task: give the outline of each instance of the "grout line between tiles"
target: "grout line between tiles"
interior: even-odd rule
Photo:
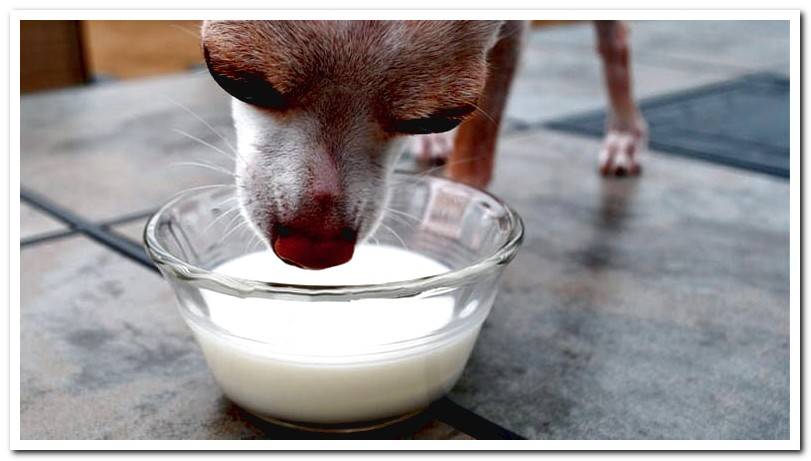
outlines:
[[[59,230],[46,232],[27,237],[20,240],[20,246],[25,247],[75,235],[77,234],[77,230],[73,228]],[[132,213],[123,215],[97,223],[102,228],[107,230],[111,227],[130,223],[137,220],[144,219],[152,215],[157,210],[150,210]]]
[[[58,205],[41,195],[25,188],[21,188],[20,196],[21,200],[57,219],[76,232],[80,233],[151,270],[158,271],[149,258],[141,245],[113,231],[108,230],[100,224],[96,224],[83,218],[69,210]]]

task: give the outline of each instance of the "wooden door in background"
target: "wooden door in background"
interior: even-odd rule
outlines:
[[[111,79],[115,80],[166,74],[186,71],[203,63],[199,39],[200,21],[132,21],[128,20],[96,21],[21,21],[20,44],[21,89],[22,93],[84,84],[91,81]]]
[[[79,21],[43,20],[21,20],[20,25],[20,79],[21,93],[82,84],[88,79],[81,40],[81,27]]]
[[[200,21],[94,21],[82,21],[82,31],[89,73],[96,78],[106,78],[121,79],[158,75],[185,71],[203,63],[199,35]]]

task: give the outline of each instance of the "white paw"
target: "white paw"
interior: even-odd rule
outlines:
[[[642,171],[639,159],[640,153],[646,148],[647,140],[647,127],[645,121],[640,117],[638,117],[623,127],[616,123],[610,124],[606,134],[598,157],[600,173],[605,176],[614,176],[637,175]]]
[[[455,129],[447,132],[414,136],[411,139],[410,152],[420,161],[435,164],[445,163],[452,153],[454,144]]]

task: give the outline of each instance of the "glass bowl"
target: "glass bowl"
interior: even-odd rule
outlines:
[[[218,266],[246,254],[262,250],[275,259],[247,226],[234,225],[235,218],[225,216],[234,189],[228,186],[204,188],[184,194],[162,207],[147,223],[144,236],[147,252],[176,293],[181,313],[200,346],[211,372],[227,397],[247,411],[272,422],[304,429],[327,431],[353,431],[380,427],[413,415],[447,393],[458,380],[471,353],[479,331],[492,306],[502,271],[515,255],[523,238],[523,223],[516,212],[491,194],[445,179],[432,176],[394,174],[395,188],[380,226],[358,249],[357,258],[365,244],[407,248],[448,268],[420,278],[338,286],[290,284],[226,275]],[[375,271],[365,271],[373,281]]]

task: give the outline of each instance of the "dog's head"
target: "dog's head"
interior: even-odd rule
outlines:
[[[352,257],[355,244],[374,230],[388,198],[387,180],[400,153],[405,135],[434,133],[451,130],[475,109],[487,75],[487,53],[497,38],[501,21],[205,21],[202,30],[203,51],[209,69],[216,82],[233,97],[232,112],[237,134],[236,180],[238,201],[246,218],[282,260],[300,267],[319,269],[344,263]]]

